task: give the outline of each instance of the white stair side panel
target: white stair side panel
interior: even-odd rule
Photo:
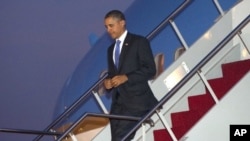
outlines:
[[[111,136],[110,123],[105,127],[104,128],[102,131],[103,132],[101,132],[91,141],[105,141],[103,140],[107,141],[105,140],[110,141],[111,141]]]

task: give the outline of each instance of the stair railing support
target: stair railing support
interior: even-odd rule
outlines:
[[[237,35],[245,48],[247,51],[249,55],[250,53],[250,49],[246,44],[241,36],[241,33],[238,33]]]
[[[143,123],[141,129],[142,127],[142,141],[146,141],[146,128],[145,130],[146,126],[145,128],[145,123]]]
[[[107,114],[109,113],[102,101],[98,93],[94,91],[92,91],[93,94],[99,105],[104,113]]]
[[[182,35],[177,26],[173,20],[169,20],[170,23],[172,27],[177,35],[183,46],[186,50],[189,48],[187,44]]]
[[[171,129],[170,125],[169,125],[164,117],[164,115],[160,112],[159,108],[157,111],[156,109],[156,112],[159,118],[167,131],[170,135],[173,141],[178,141],[178,140]]]
[[[72,141],[78,141],[76,137],[73,133],[69,133],[70,138],[71,136]]]
[[[224,12],[219,3],[218,0],[213,0],[217,9],[218,9],[219,12],[223,17],[224,13]]]
[[[205,86],[208,90],[215,102],[217,104],[219,101],[216,95],[208,82],[203,73],[200,69],[198,72],[197,70],[197,72]]]

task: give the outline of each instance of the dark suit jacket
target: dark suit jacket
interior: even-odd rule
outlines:
[[[138,35],[132,34],[128,32],[123,44],[122,50],[120,56],[119,65],[118,70],[115,66],[113,60],[113,51],[115,43],[110,46],[108,50],[108,77],[112,78],[114,76],[120,74],[126,74],[128,78],[128,81],[118,87],[114,89],[112,97],[113,104],[117,102],[120,104],[126,105],[125,107],[134,109],[143,110],[150,110],[153,106],[157,104],[157,101],[149,87],[148,82],[156,73],[156,69],[154,59],[150,45],[149,41],[144,37]],[[119,91],[119,96],[117,96],[117,91]]]

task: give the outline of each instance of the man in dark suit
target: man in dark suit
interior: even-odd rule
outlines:
[[[158,102],[154,96],[148,84],[148,80],[152,79],[156,72],[156,69],[154,59],[150,45],[149,41],[144,37],[137,35],[131,33],[127,31],[125,17],[123,13],[117,10],[112,10],[105,15],[104,21],[106,29],[109,35],[115,40],[119,40],[120,52],[119,60],[116,60],[116,55],[115,51],[118,46],[114,42],[108,49],[108,77],[104,80],[104,84],[105,88],[112,91],[112,102],[110,114],[120,115],[133,116],[141,117],[151,110]],[[110,119],[112,141],[119,141],[136,125],[136,121]],[[135,133],[130,136],[128,140],[130,140],[134,137]]]

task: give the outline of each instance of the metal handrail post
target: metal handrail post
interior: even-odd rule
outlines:
[[[223,17],[224,13],[224,12],[218,1],[219,0],[213,0],[217,9],[218,9],[219,12]]]
[[[107,114],[109,113],[107,109],[101,99],[99,95],[96,91],[92,91],[92,93],[93,93],[96,100],[104,113]]]

